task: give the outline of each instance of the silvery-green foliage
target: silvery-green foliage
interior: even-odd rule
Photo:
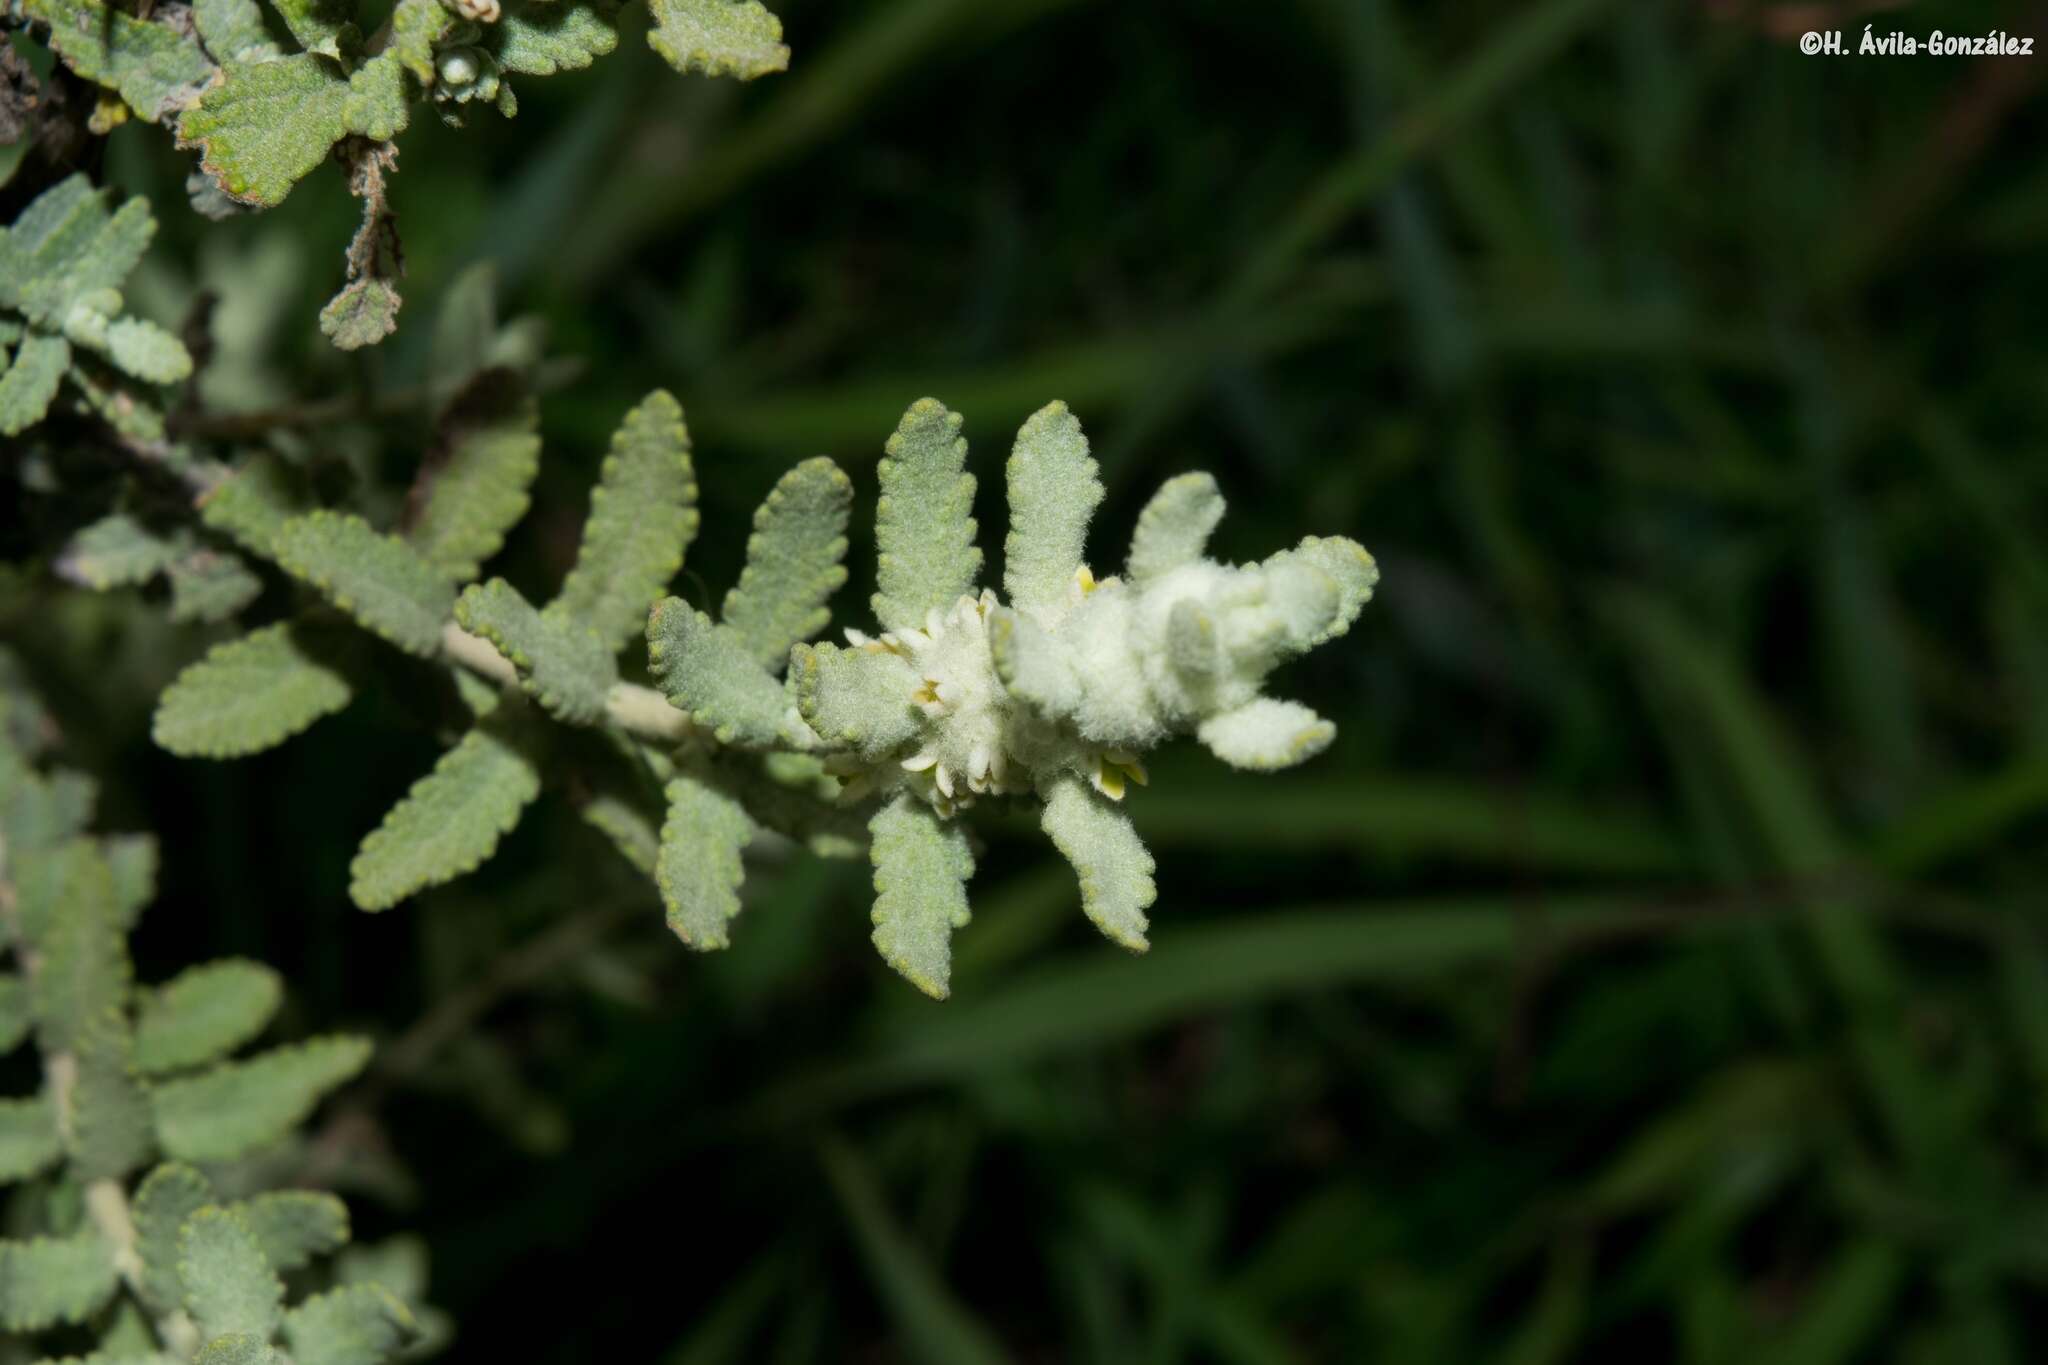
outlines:
[[[323,330],[343,349],[376,343],[393,330],[399,310],[397,232],[385,181],[396,165],[395,143],[423,105],[451,124],[486,106],[509,118],[518,110],[514,78],[522,80],[585,67],[617,47],[620,0],[400,0],[373,31],[365,26],[386,10],[357,0],[269,0],[286,42],[278,42],[258,0],[204,0],[152,11],[94,0],[20,0],[0,10],[0,33],[19,29],[42,41],[75,75],[113,92],[91,126],[99,134],[128,117],[165,125],[199,162],[189,186],[195,209],[213,216],[274,207],[306,176],[331,157],[347,165],[350,189],[363,203],[363,227],[347,251],[348,280],[321,315]],[[11,435],[35,421],[69,363],[63,342],[105,355],[121,370],[152,382],[171,382],[189,372],[190,360],[174,339],[145,323],[116,318],[95,293],[120,281],[81,284],[78,295],[95,297],[81,308],[67,304],[18,356],[12,389],[0,385],[0,429]],[[649,44],[679,71],[749,79],[787,68],[780,21],[756,0],[650,0]],[[0,255],[0,292],[5,292],[10,263]],[[85,281],[91,272],[82,264],[67,270]]]
[[[0,1099],[0,1182],[34,1186],[0,1247],[0,1329],[27,1351],[98,1335],[103,1358],[167,1361],[278,1360],[374,1364],[397,1359],[420,1339],[413,1306],[423,1286],[416,1275],[386,1287],[364,1281],[333,1258],[349,1243],[348,1208],[333,1195],[308,1188],[250,1192],[249,1183],[327,1093],[359,1073],[369,1054],[365,1040],[335,1036],[284,1046],[261,1045],[284,995],[279,976],[259,964],[232,959],[194,967],[157,986],[135,983],[124,941],[153,878],[153,857],[136,858],[136,837],[92,834],[90,785],[47,762],[54,726],[0,651],[0,1049],[33,1041],[41,1083],[34,1093]],[[193,1162],[233,1183],[232,1195]]]
[[[119,388],[146,396],[150,387],[178,382],[192,374],[192,359],[179,339],[148,321],[125,315],[120,289],[140,261],[157,229],[147,200],[132,198],[115,208],[112,191],[94,189],[82,173],[68,177],[33,200],[8,227],[0,228],[0,435],[15,436],[42,421],[67,385],[82,407],[104,400],[97,396]]]

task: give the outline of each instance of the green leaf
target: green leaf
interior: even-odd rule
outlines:
[[[208,1342],[195,1359],[194,1365],[294,1365],[286,1355],[259,1337],[247,1334],[228,1334]]]
[[[41,954],[41,964],[32,981],[40,1044],[46,1053],[72,1051],[86,1027],[124,1003],[131,971],[123,938],[115,921],[112,872],[92,842],[80,838],[44,853],[22,855],[20,861],[27,865],[32,857],[42,865],[17,869],[17,892],[21,921]]]
[[[595,58],[613,52],[618,42],[614,5],[576,0],[531,0],[506,6],[500,20],[486,31],[484,45],[504,72],[545,76],[589,66]]]
[[[382,277],[369,276],[348,282],[322,309],[319,318],[322,332],[338,350],[349,351],[377,344],[395,332],[397,315],[404,301],[396,287]]]
[[[785,474],[754,514],[754,529],[747,546],[747,562],[739,582],[726,596],[721,611],[722,622],[738,634],[760,664],[778,675],[788,664],[791,646],[810,638],[830,622],[826,600],[845,582],[846,531],[852,496],[852,482],[829,459],[821,457],[802,463]]]
[[[69,344],[60,337],[35,334],[27,338],[13,355],[4,375],[0,375],[0,435],[14,436],[43,419],[70,364],[71,354]]]
[[[657,604],[647,624],[649,667],[666,698],[722,743],[767,748],[796,741],[802,723],[794,717],[783,687],[752,658],[740,636],[674,597]]]
[[[617,793],[599,791],[579,806],[578,813],[584,821],[604,835],[634,868],[651,877],[655,874],[661,841],[661,832],[657,824],[638,803]]]
[[[347,676],[333,664],[334,646],[308,625],[285,621],[214,646],[205,657],[184,669],[159,698],[151,730],[157,745],[179,756],[223,759],[261,752],[308,728],[314,722],[347,706],[353,695]]]
[[[349,0],[270,0],[298,45],[310,53],[322,53],[330,57],[340,57],[344,47],[353,47],[353,18],[355,7]],[[351,42],[343,43],[344,36],[350,38]]]
[[[138,117],[153,122],[185,101],[213,75],[214,67],[193,36],[166,23],[145,21],[91,0],[24,0],[24,13],[49,26],[49,44],[72,70],[84,78],[117,90]]]
[[[577,559],[555,602],[568,617],[591,625],[615,652],[646,625],[648,610],[677,571],[698,528],[697,487],[690,459],[690,441],[680,406],[667,392],[656,390],[628,415],[614,437],[592,500]]]
[[[679,776],[665,789],[668,804],[656,869],[656,878],[666,910],[668,926],[688,946],[699,951],[729,947],[729,924],[742,908],[737,892],[744,876],[741,853],[752,837],[753,825],[745,810],[731,797],[693,778]]]
[[[186,1221],[201,1208],[216,1200],[211,1185],[197,1170],[183,1164],[167,1164],[156,1167],[140,1184],[131,1207],[137,1232],[136,1248],[142,1265],[143,1294],[155,1312],[163,1314],[183,1306],[184,1290],[178,1268],[180,1253],[179,1234]]]
[[[307,1116],[326,1092],[355,1076],[367,1062],[371,1049],[366,1039],[336,1036],[269,1051],[244,1061],[224,1063],[192,1077],[161,1083],[151,1094],[159,1142],[168,1155],[186,1161],[226,1161],[277,1141]]]
[[[132,1041],[124,1013],[110,1008],[83,1027],[75,1044],[77,1075],[72,1094],[73,1116],[72,1149],[74,1174],[82,1181],[119,1178],[148,1161],[154,1149],[148,1096],[135,1070]]]
[[[186,1221],[179,1233],[179,1272],[187,1308],[199,1329],[202,1339],[210,1340],[226,1335],[248,1335],[264,1341],[272,1336],[282,1321],[283,1286],[245,1219],[233,1209],[211,1206],[196,1211]]]
[[[101,841],[103,856],[110,869],[114,891],[114,912],[117,925],[124,933],[133,928],[142,911],[155,897],[160,846],[154,836],[146,834],[109,836]]]
[[[349,76],[347,96],[343,103],[342,118],[347,131],[377,141],[388,141],[405,130],[409,122],[411,92],[408,87],[406,67],[395,54],[387,50],[371,58]]]
[[[353,1284],[308,1299],[285,1316],[284,1330],[296,1365],[382,1365],[413,1340],[418,1331],[411,1312],[390,1292],[378,1284]]]
[[[528,509],[530,487],[539,469],[538,403],[510,370],[485,370],[454,396],[438,420],[435,443],[421,466],[412,489],[406,539],[453,582],[474,580],[481,564],[499,551],[506,534]]]
[[[61,1323],[82,1323],[111,1298],[119,1281],[109,1245],[95,1232],[86,1232],[72,1237],[0,1242],[0,1328],[18,1332],[42,1331]]]
[[[878,589],[871,600],[876,617],[887,630],[923,629],[929,611],[943,611],[974,589],[983,558],[974,542],[977,526],[971,513],[976,482],[964,472],[967,444],[959,435],[962,419],[929,397],[912,405],[887,443],[878,471],[881,494],[877,503]]]
[[[0,1100],[0,1182],[23,1181],[54,1165],[63,1154],[63,1145],[53,1109],[45,1095],[31,1098]]]
[[[60,563],[69,574],[96,590],[105,591],[115,587],[143,584],[167,568],[180,551],[173,541],[154,532],[126,513],[113,513],[75,533],[62,552]]]
[[[175,622],[218,622],[237,615],[261,594],[262,581],[236,553],[201,547],[177,558],[167,568],[171,589],[170,619]]]
[[[264,451],[249,458],[234,473],[203,496],[198,504],[201,520],[210,528],[227,534],[254,553],[273,559],[275,533],[286,521],[311,509],[312,504],[300,473],[274,455]]]
[[[278,562],[295,576],[314,585],[338,607],[400,649],[430,659],[440,654],[442,629],[452,612],[454,592],[437,570],[402,540],[378,533],[357,516],[318,510],[285,522],[273,535]]]
[[[1012,606],[1049,624],[1065,611],[1082,565],[1089,519],[1105,495],[1081,425],[1063,402],[1053,402],[1030,417],[1020,430],[1006,468],[1011,529],[1005,543],[1005,587]]]
[[[870,856],[874,869],[873,942],[889,965],[932,998],[944,1000],[949,992],[951,934],[971,919],[964,885],[975,869],[965,834],[957,825],[941,821],[928,805],[901,793],[872,817]]]
[[[29,988],[21,976],[12,974],[0,974],[0,1056],[10,1052],[25,1039],[32,1025],[33,1019]]]
[[[384,910],[421,890],[471,872],[487,860],[540,790],[540,774],[532,758],[498,722],[502,709],[467,732],[364,840],[351,866],[351,897],[363,910]]]
[[[337,1250],[348,1242],[350,1225],[347,1207],[338,1197],[322,1191],[288,1190],[261,1194],[230,1206],[245,1219],[270,1265],[281,1273],[299,1269],[318,1257]]]
[[[1232,710],[1209,717],[1199,725],[1198,737],[1216,756],[1234,767],[1254,771],[1272,771],[1293,766],[1321,753],[1335,737],[1336,727],[1305,706],[1288,701],[1259,697]]]
[[[256,1037],[273,1017],[282,999],[282,980],[275,971],[258,963],[230,959],[192,967],[142,999],[137,1016],[135,1047],[136,1063],[144,1074],[152,1075],[213,1061]]]
[[[518,670],[521,686],[551,714],[571,724],[593,724],[604,717],[609,689],[619,680],[613,652],[597,634],[557,610],[537,611],[504,579],[468,587],[456,604],[456,619],[463,628],[490,641]]]
[[[1225,514],[1225,503],[1211,474],[1196,472],[1168,479],[1141,512],[1133,535],[1128,570],[1131,581],[1138,587],[1202,558],[1208,539]]]
[[[1338,606],[1334,617],[1307,640],[1306,647],[1314,647],[1345,634],[1372,596],[1379,579],[1379,571],[1373,556],[1360,545],[1344,537],[1320,537],[1311,535],[1304,538],[1295,549],[1280,552],[1263,561],[1262,567],[1270,570],[1283,565],[1305,565],[1320,570],[1336,584],[1338,595]]]
[[[1155,902],[1154,861],[1122,811],[1079,779],[1068,775],[1053,783],[1042,817],[1044,831],[1078,872],[1084,912],[1110,940],[1134,952],[1148,949],[1146,908]]]
[[[814,646],[798,646],[791,656],[791,675],[800,713],[827,746],[852,748],[866,761],[874,763],[918,735],[924,719],[914,699],[920,682],[910,664],[900,655],[877,642],[845,648],[824,642]]]
[[[117,290],[143,257],[156,228],[147,199],[133,198],[111,213],[112,190],[95,189],[82,173],[75,174],[40,194],[8,228],[0,229],[0,302],[50,331],[62,330],[78,302],[104,303],[106,291]],[[91,311],[103,314],[118,308],[98,306]]]
[[[124,317],[112,322],[106,333],[106,352],[116,366],[134,378],[153,384],[177,383],[189,377],[193,370],[193,361],[183,342],[151,321]]]
[[[424,87],[436,81],[435,50],[452,31],[456,23],[455,16],[438,0],[399,0],[391,15],[392,40],[389,50]]]
[[[271,60],[280,55],[270,37],[256,0],[193,0],[193,18],[203,43],[218,64]]]
[[[307,52],[269,61],[224,68],[196,106],[183,111],[177,128],[181,145],[201,148],[201,168],[224,194],[241,203],[267,208],[282,202],[294,184],[324,160],[333,144],[348,131],[344,115],[350,86],[333,60]],[[294,5],[280,7],[289,20]]]
[[[790,52],[782,43],[781,22],[757,0],[651,0],[652,27],[648,36],[649,44],[675,69],[686,74],[694,69],[712,77],[731,75],[745,81],[787,69]]]

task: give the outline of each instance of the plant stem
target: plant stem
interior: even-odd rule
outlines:
[[[607,712],[612,723],[637,736],[660,743],[675,744],[697,732],[687,715],[670,704],[660,692],[634,684],[621,682],[612,685],[607,696]],[[501,687],[515,686],[519,680],[515,667],[486,640],[461,629],[452,621],[443,626],[442,649],[449,659]]]

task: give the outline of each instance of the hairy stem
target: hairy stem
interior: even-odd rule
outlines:
[[[696,733],[687,715],[671,705],[661,693],[646,687],[623,682],[612,685],[607,696],[607,712],[612,723],[636,736],[663,744],[674,744]],[[517,685],[517,670],[489,641],[465,631],[451,621],[443,626],[442,649],[447,658],[501,687]]]

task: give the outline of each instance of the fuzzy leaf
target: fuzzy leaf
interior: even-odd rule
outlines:
[[[228,1334],[208,1342],[195,1359],[193,1365],[294,1365],[289,1357],[259,1337],[248,1334]]]
[[[353,696],[350,682],[332,661],[333,648],[310,627],[287,620],[215,646],[203,658],[184,669],[159,698],[151,730],[157,745],[185,757],[230,758],[260,752],[302,731],[321,718],[345,708]]]
[[[111,213],[112,191],[95,189],[81,172],[69,177],[38,196],[8,228],[0,229],[0,303],[53,331],[62,329],[75,305],[118,289],[141,259],[156,229],[147,199],[133,198]]]
[[[229,959],[193,967],[144,997],[138,1010],[135,1045],[136,1064],[144,1074],[154,1075],[215,1060],[254,1038],[270,1021],[282,999],[282,981],[274,970],[253,962]]]
[[[1046,716],[1057,718],[1071,715],[1084,699],[1081,683],[1074,670],[1071,654],[1054,642],[1048,632],[1029,617],[1005,608],[991,613],[988,624],[991,655],[997,675],[1008,691]]]
[[[1128,572],[1133,583],[1140,586],[1170,571],[1201,559],[1209,537],[1224,516],[1225,504],[1212,475],[1196,472],[1168,479],[1141,512],[1133,535]]]
[[[261,1194],[230,1206],[245,1219],[270,1265],[280,1273],[295,1270],[347,1244],[350,1225],[346,1206],[338,1197],[322,1191],[288,1190]]]
[[[101,841],[103,856],[110,870],[114,892],[114,913],[117,926],[125,933],[133,928],[141,912],[155,898],[159,853],[159,847],[154,835],[128,834],[108,837]]]
[[[178,554],[178,546],[125,513],[113,513],[76,532],[62,552],[60,563],[69,574],[96,590],[105,591],[116,587],[143,584],[168,567]]]
[[[308,52],[269,61],[223,68],[196,107],[185,109],[178,122],[180,144],[201,148],[201,168],[228,197],[244,204],[267,207],[281,203],[295,183],[322,162],[335,142],[348,131],[344,114],[350,87],[334,60]],[[281,6],[289,22],[294,5]]]
[[[197,1170],[182,1164],[163,1164],[154,1169],[140,1184],[132,1206],[137,1235],[136,1248],[142,1264],[144,1296],[159,1315],[182,1307],[185,1292],[178,1271],[180,1231],[189,1217],[215,1200],[211,1185]]]
[[[686,74],[694,69],[712,77],[731,75],[745,81],[787,69],[790,51],[782,42],[781,22],[757,0],[650,0],[653,25],[648,34],[649,44],[675,69]]]
[[[430,886],[439,885],[476,869],[488,859],[540,790],[540,774],[533,760],[499,722],[498,712],[470,730],[405,797],[364,840],[351,866],[351,897],[363,910],[383,910]]]
[[[1033,415],[1020,429],[1006,470],[1011,528],[1005,543],[1005,586],[1013,607],[1048,623],[1063,614],[1082,563],[1089,520],[1105,494],[1080,424],[1063,402],[1053,402]]]
[[[1256,771],[1270,771],[1293,766],[1322,752],[1335,736],[1335,725],[1298,703],[1262,697],[1203,721],[1197,732],[1199,740],[1219,758],[1234,767]]]
[[[64,1153],[54,1111],[45,1095],[30,1098],[0,1100],[0,1182],[21,1182],[53,1165]]]
[[[296,1365],[382,1365],[413,1340],[418,1330],[410,1310],[382,1285],[367,1283],[346,1286],[308,1299],[285,1316],[284,1330]]]
[[[73,1090],[72,1172],[82,1181],[121,1177],[148,1161],[154,1147],[148,1096],[135,1070],[132,1040],[125,1016],[118,1009],[109,1009],[83,1027],[76,1041],[77,1078]]]
[[[203,524],[231,536],[250,551],[268,558],[274,557],[274,533],[293,517],[310,510],[312,505],[299,473],[270,453],[257,453],[204,496],[198,505]]]
[[[32,984],[41,1047],[47,1053],[73,1050],[87,1026],[124,1003],[130,982],[130,968],[122,936],[115,921],[112,872],[92,842],[80,838],[45,852],[20,855],[16,871],[18,908],[23,926],[42,956]]]
[[[694,723],[712,732],[719,743],[766,747],[793,741],[793,718],[783,687],[750,656],[742,638],[677,598],[665,598],[651,613],[647,628],[649,668],[672,705],[688,713]]]
[[[1346,633],[1371,598],[1379,579],[1379,569],[1372,555],[1360,545],[1344,537],[1320,537],[1311,535],[1304,538],[1296,548],[1271,555],[1261,566],[1271,571],[1282,567],[1305,566],[1319,570],[1333,581],[1337,590],[1337,607],[1307,640],[1303,648],[1316,647]]]
[[[1145,909],[1155,902],[1154,861],[1122,811],[1078,779],[1067,775],[1053,784],[1043,814],[1043,828],[1059,850],[1075,867],[1079,876],[1084,912],[1109,939],[1132,951],[1147,949]]]
[[[197,1075],[157,1085],[151,1096],[159,1142],[168,1155],[186,1161],[226,1161],[278,1140],[308,1115],[326,1092],[357,1075],[370,1056],[368,1041],[338,1035],[266,1052],[244,1061],[223,1063]]]
[[[790,648],[821,631],[831,619],[825,601],[845,582],[846,531],[852,496],[851,481],[829,459],[821,457],[800,464],[784,475],[755,513],[746,566],[738,584],[725,596],[720,619],[740,636],[759,663],[778,675],[788,665]]]
[[[593,60],[614,50],[618,41],[614,5],[584,0],[540,0],[521,3],[514,3],[486,33],[484,45],[504,72],[544,76],[589,66]]]
[[[29,989],[22,977],[11,974],[0,974],[0,1056],[10,1052],[25,1039],[32,1025],[33,1017]]]
[[[349,282],[322,308],[319,319],[322,332],[338,350],[349,351],[377,344],[396,331],[396,317],[403,301],[396,287],[383,278],[371,276]]]
[[[371,58],[349,75],[347,95],[342,105],[342,120],[348,132],[377,141],[388,141],[405,130],[409,122],[411,92],[408,88],[406,68],[395,54],[387,50]]]
[[[42,1331],[61,1323],[82,1323],[112,1297],[119,1280],[109,1245],[95,1232],[87,1232],[69,1237],[0,1242],[0,1328],[18,1332]]]
[[[14,436],[43,419],[71,362],[70,346],[63,338],[37,334],[27,337],[12,357],[4,374],[0,376],[0,435]]]
[[[318,588],[328,599],[372,631],[405,651],[431,659],[440,653],[442,628],[452,613],[453,591],[435,568],[402,540],[378,533],[356,516],[320,510],[286,521],[273,535],[278,562],[290,573]]]
[[[530,488],[539,468],[538,406],[521,382],[508,370],[483,371],[453,398],[439,419],[434,447],[423,462],[411,494],[406,539],[453,582],[474,580],[481,564],[497,553],[507,532],[526,513]]]
[[[233,553],[201,547],[181,556],[169,565],[167,571],[171,587],[170,619],[174,622],[218,622],[238,614],[260,595],[263,583],[241,558]]]
[[[186,1306],[205,1341],[226,1335],[248,1335],[264,1341],[274,1334],[282,1320],[283,1286],[245,1219],[233,1209],[211,1206],[196,1211],[187,1219],[179,1233],[179,1276],[183,1286]]]
[[[146,21],[91,0],[23,0],[25,14],[50,26],[50,45],[76,74],[116,90],[139,118],[152,122],[185,100],[212,75],[214,67],[193,36],[164,23]]]
[[[865,761],[877,761],[918,734],[923,718],[913,699],[919,681],[907,660],[878,644],[842,648],[823,641],[815,646],[799,646],[792,654],[791,675],[800,713],[826,745],[854,749]]]
[[[557,610],[537,611],[503,578],[468,587],[456,604],[456,619],[463,628],[490,641],[518,670],[521,686],[551,714],[571,724],[593,724],[605,715],[608,690],[619,680],[613,653],[595,633]]]
[[[1201,682],[1213,678],[1223,667],[1223,652],[1214,619],[1198,600],[1190,598],[1175,603],[1169,615],[1166,642],[1168,661],[1177,673],[1192,682]]]
[[[951,933],[971,919],[964,885],[975,869],[965,834],[957,825],[941,821],[930,807],[906,794],[900,794],[872,817],[870,856],[874,869],[873,942],[889,965],[931,997],[943,1000],[949,993]]]
[[[974,543],[977,526],[971,514],[976,481],[964,471],[967,443],[959,434],[962,418],[928,397],[911,406],[887,444],[878,468],[880,495],[877,505],[878,589],[871,602],[878,621],[888,630],[922,629],[929,611],[946,609],[975,586],[983,556]]]
[[[355,27],[352,21],[354,6],[349,0],[269,0],[283,19],[293,39],[306,51],[339,58],[343,45],[341,39]]]
[[[153,384],[176,383],[190,377],[194,363],[181,340],[155,324],[145,320],[124,317],[112,322],[106,333],[106,352],[116,366],[134,378]]]
[[[389,50],[422,85],[430,85],[436,80],[435,49],[450,33],[456,22],[454,15],[438,0],[399,0],[391,15],[392,41]]]
[[[193,0],[193,18],[201,38],[218,65],[272,59],[279,55],[269,35],[257,0]]]
[[[729,796],[691,777],[678,777],[665,789],[668,805],[656,868],[656,878],[664,903],[669,927],[688,946],[699,951],[729,947],[729,924],[742,908],[737,892],[744,877],[741,854],[752,836],[753,825],[745,810]]]
[[[690,457],[690,441],[680,405],[666,391],[656,390],[627,415],[614,437],[592,500],[577,559],[555,602],[570,617],[594,628],[614,652],[646,625],[648,610],[677,571],[698,527],[697,488]]]
[[[616,793],[598,792],[579,806],[578,813],[584,821],[604,835],[633,867],[651,877],[655,875],[661,840],[660,827],[638,803]]]

